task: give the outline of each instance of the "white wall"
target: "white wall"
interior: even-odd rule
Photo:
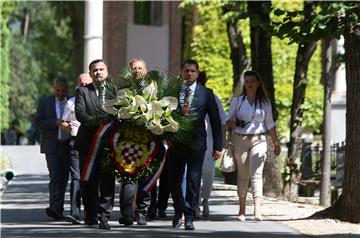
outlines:
[[[139,57],[143,59],[146,62],[148,70],[168,71],[169,67],[169,29],[168,25],[164,25],[161,27],[156,26],[152,26],[136,25],[128,22],[128,27],[127,40],[128,44],[127,49],[127,62],[129,62],[132,58]]]

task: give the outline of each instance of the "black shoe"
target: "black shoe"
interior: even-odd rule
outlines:
[[[119,224],[124,224],[125,226],[129,226],[133,225],[133,220],[131,216],[131,218],[121,217],[119,219]]]
[[[181,219],[175,218],[174,218],[172,222],[172,227],[175,228],[180,228],[182,224]]]
[[[92,226],[98,224],[98,220],[95,218],[85,218],[84,223],[85,224],[89,226]]]
[[[146,225],[147,224],[145,215],[140,213],[139,213],[137,217],[137,225]]]
[[[193,224],[193,221],[191,220],[186,220],[185,223],[185,230],[195,230],[195,228]]]
[[[78,216],[74,216],[69,215],[65,216],[65,221],[71,223],[75,225],[78,224],[80,224],[80,218]]]
[[[108,218],[106,216],[102,216],[100,219],[99,229],[108,229],[109,231],[110,227],[110,226],[108,222]]]
[[[54,218],[56,220],[63,220],[65,218],[63,214],[59,213],[53,209],[49,207],[48,206],[45,210],[47,215],[50,217]]]
[[[165,211],[163,210],[159,210],[158,213],[158,217],[161,218],[167,218],[167,215]]]

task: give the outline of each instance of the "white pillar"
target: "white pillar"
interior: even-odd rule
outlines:
[[[103,0],[87,0],[85,3],[85,9],[84,44],[84,72],[88,72],[88,66],[90,62],[96,59],[102,59],[103,53]]]
[[[345,64],[343,63],[341,63],[335,74],[334,91],[335,94],[339,94],[343,95],[346,94],[346,79]],[[344,38],[342,35],[341,38],[339,40],[335,40],[333,41],[333,45],[335,50],[334,54],[343,54],[345,53],[344,46]]]

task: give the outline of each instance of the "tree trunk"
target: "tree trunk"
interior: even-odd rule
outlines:
[[[285,195],[289,200],[294,202],[298,200],[298,185],[301,176],[300,169],[300,163],[302,143],[302,121],[303,113],[302,106],[305,98],[308,64],[312,56],[316,49],[317,44],[316,41],[311,41],[307,43],[300,43],[298,48],[296,60],[296,65],[294,77],[293,92],[293,97],[291,110],[290,129],[290,140],[288,144],[288,156],[286,164],[289,168],[290,177],[288,181],[286,181],[284,189]],[[304,2],[304,19],[311,17],[315,4],[312,2]]]
[[[273,109],[274,121],[277,117],[277,114],[275,104],[274,87],[272,63],[271,38],[271,34],[260,26],[256,24],[256,20],[260,20],[266,24],[269,24],[270,20],[269,14],[271,7],[271,2],[267,1],[262,2],[260,1],[248,1],[248,11],[250,18],[251,49],[251,61],[252,69],[259,72],[265,85],[265,87],[269,95]],[[264,194],[268,196],[277,196],[281,195],[282,180],[281,179],[278,161],[273,154],[273,148],[272,141],[268,140],[268,145],[267,159],[264,168]]]
[[[330,207],[313,215],[313,217],[329,217],[338,219],[344,221],[355,223],[360,223],[360,181],[359,177],[360,171],[360,148],[360,122],[360,106],[358,93],[360,89],[360,75],[359,71],[360,67],[360,27],[347,23],[348,28],[345,33],[345,56],[346,78],[347,95],[346,96],[346,136],[345,159],[343,186],[342,194],[336,202]],[[346,12],[349,19],[350,13],[356,14],[359,19],[360,15],[360,6],[350,12]]]
[[[240,77],[243,72],[249,65],[249,60],[246,54],[246,47],[243,38],[242,33],[239,29],[238,24],[240,19],[232,19],[228,18],[226,22],[228,39],[230,48],[230,58],[232,63],[233,75],[233,93],[240,82]],[[230,11],[236,11],[236,9],[231,9],[231,5],[225,5],[222,9],[224,15]]]
[[[183,10],[183,18],[181,22],[182,22],[182,33],[183,31],[182,38],[182,47],[183,51],[182,60],[192,58],[193,54],[191,44],[192,43],[193,31],[194,26],[198,23],[199,19],[198,18],[197,5],[193,5]]]
[[[331,120],[331,92],[332,70],[332,54],[330,44],[330,39],[323,39],[322,50],[322,79],[324,87],[324,106],[323,113],[324,111],[323,130],[323,147],[321,173],[321,178],[320,201],[320,205],[325,206],[330,206],[331,202],[331,184],[330,180],[331,166],[331,150],[330,152],[331,130],[330,124]]]
[[[84,32],[84,3],[82,2],[74,2],[70,1],[68,2],[67,3],[67,7],[71,21],[70,22],[72,30],[72,34],[74,42],[74,48],[73,67],[76,78],[79,74],[83,73],[83,47],[84,42],[83,38]]]

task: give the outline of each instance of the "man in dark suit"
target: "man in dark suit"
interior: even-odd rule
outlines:
[[[75,148],[79,151],[80,163],[80,170],[83,174],[84,165],[94,137],[102,122],[101,119],[106,118],[107,114],[102,107],[102,100],[104,100],[106,82],[109,78],[107,66],[102,59],[98,59],[91,62],[89,66],[89,73],[94,82],[80,87],[76,90],[75,111],[76,117],[81,124],[76,139]],[[103,171],[101,167],[101,150],[98,151],[97,157],[94,171],[88,181],[82,181],[80,184],[85,214],[85,224],[90,226],[98,224],[98,217],[100,221],[99,229],[110,229],[110,225],[107,223],[112,211],[114,199],[115,177],[110,171]]]
[[[36,122],[41,134],[41,145],[40,143],[41,153],[45,153],[45,154],[50,181],[49,184],[49,194],[50,206],[46,210],[47,215],[57,220],[63,219],[64,201],[64,196],[68,180],[69,168],[69,141],[70,137],[69,133],[61,129],[61,120],[67,99],[68,81],[65,76],[59,76],[55,78],[53,86],[54,95],[42,98],[39,103],[36,116]]]
[[[185,144],[181,142],[174,143],[168,150],[168,165],[169,173],[173,176],[169,176],[170,188],[174,204],[175,213],[172,225],[175,229],[181,227],[181,217],[183,213],[185,217],[185,230],[194,230],[193,221],[196,215],[196,209],[198,208],[201,179],[202,167],[204,156],[206,149],[206,139],[207,135],[205,127],[205,117],[208,113],[212,129],[212,132],[214,136],[213,141],[214,155],[215,159],[220,158],[222,149],[222,140],[221,123],[217,106],[213,92],[209,89],[195,82],[199,73],[199,67],[197,62],[193,60],[185,60],[182,65],[181,77],[183,81],[179,102],[183,109],[184,115],[193,118],[194,127],[189,136],[192,140]],[[187,165],[186,186],[186,195],[183,199],[181,187],[182,178],[184,173],[185,165]]]

